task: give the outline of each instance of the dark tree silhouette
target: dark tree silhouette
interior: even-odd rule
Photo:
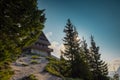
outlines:
[[[37,0],[0,0],[0,79],[5,80],[9,80],[10,74],[8,68],[10,67],[6,67],[6,63],[7,61],[7,65],[11,60],[15,60],[17,56],[19,56],[23,47],[28,45],[32,43],[32,42],[36,40],[36,38],[40,35],[41,31],[42,30],[44,26],[45,18],[44,10],[39,10],[37,7]]]
[[[99,47],[97,47],[95,42],[93,38],[93,36],[91,36],[91,43],[90,52],[91,58],[89,59],[90,63],[91,71],[93,74],[93,76],[94,80],[108,80],[108,78],[106,77],[108,73],[107,65],[104,61],[100,59],[101,54],[99,54]]]
[[[66,59],[67,61],[66,65],[67,63],[69,66],[68,68],[69,72],[68,70],[69,74],[68,77],[79,78],[81,78],[85,80],[89,80],[91,76],[90,77],[90,72],[88,66],[85,62],[84,58],[82,57],[84,56],[83,53],[83,52],[80,47],[80,39],[78,39],[78,33],[75,27],[75,25],[74,27],[69,19],[68,20],[68,21],[65,27],[64,31],[66,35],[63,40],[64,41],[65,51],[63,52],[62,53]]]
[[[44,10],[38,10],[37,5],[37,0],[1,0],[0,3],[0,34],[0,55],[2,55],[2,57],[0,57],[0,60],[4,60],[6,56],[6,58],[13,58],[19,54],[21,53],[21,49],[25,46],[29,45],[30,44],[37,38],[41,31],[44,26],[45,17]]]

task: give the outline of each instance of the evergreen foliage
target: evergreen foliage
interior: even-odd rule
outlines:
[[[49,61],[48,65],[46,66],[45,70],[52,74],[56,76],[63,77],[63,74],[62,76],[61,71],[65,69],[62,68],[62,70],[60,65],[62,64],[62,62],[51,57],[47,57],[47,58]]]
[[[91,46],[89,50],[87,46],[86,39],[85,41],[83,37],[83,41],[80,41],[80,39],[78,39],[78,33],[76,29],[72,24],[70,20],[68,18],[68,21],[66,25],[64,30],[65,34],[64,40],[63,38],[65,50],[61,52],[60,60],[52,59],[54,58],[49,58],[50,62],[47,66],[46,69],[46,70],[52,74],[59,76],[63,78],[63,80],[77,80],[75,79],[80,80],[109,80],[108,76],[107,78],[108,70],[107,65],[103,60],[102,61],[100,56],[101,54],[99,52],[99,47],[97,47],[95,42],[92,35],[91,38]]]
[[[84,36],[83,39],[81,43],[82,43],[81,48],[84,54],[83,53],[84,57],[86,63],[87,61],[88,65],[91,65],[88,63],[90,63],[89,59],[90,59],[89,49],[87,48],[87,44],[85,38],[84,40]]]
[[[101,54],[99,52],[99,47],[97,47],[95,42],[93,38],[93,36],[91,36],[91,41],[90,54],[91,55],[90,59],[90,63],[91,71],[93,75],[93,79],[96,80],[108,80],[107,76],[108,72],[107,65],[104,61],[100,59]]]
[[[45,11],[43,10],[38,10],[37,5],[37,0],[1,0],[0,3],[0,34],[0,55],[1,55],[0,59],[1,61],[6,59],[7,58],[12,58],[12,59],[17,56],[18,56],[20,52],[21,54],[21,50],[23,47],[28,45],[36,39],[40,33],[40,32],[44,26],[45,16],[43,12]]]
[[[42,30],[44,26],[45,18],[44,10],[39,10],[37,7],[37,0],[0,0],[0,67],[5,67],[4,64],[5,64],[4,62],[8,60],[14,60],[20,55],[21,51],[22,48],[26,46],[31,44],[32,42],[36,40],[36,38],[40,35],[41,31]],[[0,69],[0,74],[3,72],[6,72],[3,70],[8,70],[6,69]],[[7,75],[7,74],[1,77],[0,75],[0,80],[1,79]]]
[[[63,56],[65,57],[67,62],[66,64],[69,66],[68,69],[69,74],[68,77],[79,78],[81,78],[85,80],[91,79],[90,72],[88,68],[88,66],[85,61],[84,58],[84,54],[80,47],[80,39],[78,39],[78,32],[76,30],[75,25],[74,27],[69,19],[68,20],[68,21],[65,27],[64,31],[66,34],[66,35],[63,40],[64,41],[65,51],[62,52]]]

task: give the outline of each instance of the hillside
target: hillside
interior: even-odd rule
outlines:
[[[35,75],[35,77],[39,80],[63,80],[60,78],[55,76],[48,73],[49,72],[44,71],[45,67],[49,61],[44,57],[43,57],[36,55],[26,55],[24,56],[23,56],[19,58],[13,63],[12,62],[11,66],[14,71],[14,74],[11,78],[10,80],[19,80],[24,77],[27,76],[29,76],[31,74]]]

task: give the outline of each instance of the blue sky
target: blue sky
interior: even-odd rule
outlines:
[[[91,33],[94,37],[97,45],[100,46],[100,53],[102,54],[102,58],[105,60],[109,60],[108,61],[115,58],[119,58],[120,60],[120,1],[118,0],[38,0],[38,8],[41,9],[46,9],[45,12],[47,20],[46,21],[44,31],[47,34],[51,33],[51,36],[48,37],[51,43],[53,42],[57,42],[57,46],[61,45],[62,44],[62,40],[65,35],[63,32],[63,30],[66,24],[68,18],[70,18],[73,25],[75,25],[79,34],[80,39],[81,37],[82,39],[83,35],[89,44]]]

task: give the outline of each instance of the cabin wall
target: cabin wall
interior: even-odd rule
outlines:
[[[47,52],[34,49],[31,49],[31,53],[41,54],[39,55],[43,56],[49,56]]]

